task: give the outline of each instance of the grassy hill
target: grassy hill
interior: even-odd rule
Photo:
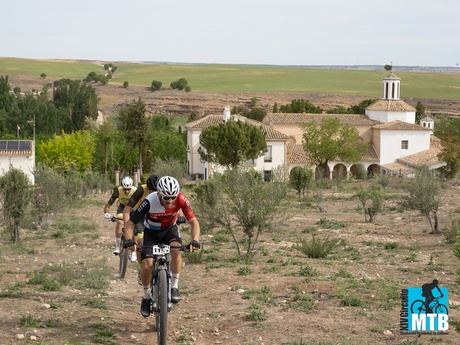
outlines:
[[[120,85],[126,80],[132,85],[149,86],[152,80],[161,80],[164,86],[168,86],[171,81],[184,77],[188,79],[193,91],[220,92],[299,92],[378,97],[381,93],[379,80],[386,75],[385,71],[327,69],[302,67],[246,65],[192,64],[159,64],[115,63],[119,68],[111,82]],[[65,78],[83,79],[91,70],[102,74],[103,68],[95,62],[88,61],[58,60],[35,60],[12,58],[0,58],[0,74],[28,76],[39,78],[40,73],[46,73],[50,79]],[[460,73],[442,72],[399,72],[396,68],[395,72],[402,80],[402,96],[407,97],[412,97],[424,99],[441,99],[460,100]]]

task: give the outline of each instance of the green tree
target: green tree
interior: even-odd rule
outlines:
[[[151,91],[155,91],[160,90],[162,86],[162,82],[157,80],[153,80],[151,84]]]
[[[279,111],[278,105],[275,101],[275,103],[272,110],[273,113],[278,113]]]
[[[292,103],[285,105],[281,105],[278,110],[282,113],[322,113],[322,109],[319,107],[313,105],[310,101],[303,99],[295,99],[290,102]]]
[[[456,176],[460,169],[460,118],[445,118],[436,123],[435,129],[434,131],[436,136],[441,139],[442,145],[442,150],[440,153],[439,158],[443,161],[447,163],[445,169],[447,176],[452,177]]]
[[[245,172],[236,169],[227,172],[221,176],[215,177],[208,181],[201,183],[195,188],[196,196],[194,204],[200,219],[207,228],[216,227],[225,228],[232,237],[239,256],[243,254],[241,243],[246,244],[245,255],[250,256],[254,254],[256,245],[262,231],[272,225],[279,206],[286,196],[286,184],[278,181],[272,182],[264,182],[259,174],[252,171]]]
[[[299,198],[305,194],[306,188],[310,186],[312,181],[313,172],[310,168],[306,167],[297,166],[292,169],[290,173],[290,183],[293,188],[297,191]]]
[[[123,88],[128,88],[129,86],[129,82],[128,81],[124,81],[123,84]]]
[[[172,89],[185,90],[188,85],[189,87],[187,79],[183,78],[181,78],[177,80],[170,83],[170,86]]]
[[[248,125],[240,121],[230,121],[223,124],[209,127],[203,130],[200,137],[200,143],[202,147],[198,150],[202,159],[210,162],[214,162],[227,167],[235,168],[243,161],[250,159],[255,159],[261,156],[267,150],[266,146],[265,135],[262,130],[254,126]]]
[[[425,107],[419,100],[416,105],[416,107],[415,120],[417,124],[420,124],[421,119],[425,116]]]
[[[47,75],[46,73],[41,73],[40,76],[43,80],[46,79]]]
[[[361,189],[354,195],[359,201],[361,205],[364,215],[365,222],[369,221],[370,223],[374,222],[377,213],[381,211],[383,204],[384,198],[384,194],[383,190],[379,188],[374,187],[372,188]]]
[[[62,172],[67,172],[72,170],[76,170],[82,172],[91,168],[93,160],[95,145],[94,139],[89,132],[83,131],[80,131],[69,134],[63,134],[42,142],[38,145],[37,156],[37,160],[56,170]]]
[[[325,168],[330,160],[338,160],[349,163],[353,163],[359,161],[367,149],[367,144],[363,143],[356,128],[347,124],[343,124],[336,118],[325,119],[319,126],[316,122],[310,122],[305,125],[303,137],[303,145],[304,149],[307,153],[310,162],[320,167]]]
[[[145,105],[140,98],[136,101],[132,101],[131,103],[123,105],[119,111],[118,115],[119,125],[119,129],[122,131],[126,138],[129,138],[135,148],[137,148],[139,160],[139,168],[142,176],[143,172],[143,158],[145,145],[147,137],[147,132],[146,130],[148,123],[145,113],[146,112]]]
[[[406,200],[407,207],[417,210],[424,216],[426,217],[429,222],[431,229],[431,233],[439,233],[438,218],[438,210],[440,206],[441,197],[440,196],[441,185],[433,176],[430,170],[426,167],[416,169],[415,179],[408,185],[408,190],[409,194]]]
[[[20,233],[19,229],[20,223],[26,212],[30,199],[30,183],[26,175],[21,171],[15,168],[10,167],[9,171],[0,178],[0,191],[3,214],[10,236],[12,242],[16,242],[20,240]]]
[[[64,128],[65,132],[71,132],[83,129],[87,118],[95,120],[98,114],[98,110],[97,106],[98,100],[95,89],[91,86],[78,80],[61,79],[54,82],[53,99],[56,107],[63,108],[67,110],[66,122]]]
[[[366,99],[362,101],[357,105],[354,105],[350,107],[350,113],[357,114],[365,114],[365,109],[370,105],[377,101],[374,99]]]
[[[110,171],[111,171],[115,168],[113,155],[114,151],[114,144],[118,139],[119,135],[115,126],[114,122],[109,119],[99,126],[95,134],[95,149],[94,162],[99,171],[103,171],[105,175]]]

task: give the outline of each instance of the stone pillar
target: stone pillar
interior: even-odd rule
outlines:
[[[117,187],[120,183],[120,172],[119,170],[115,170],[115,184]]]
[[[347,180],[349,180],[351,176],[351,167],[350,165],[346,165],[347,175]]]
[[[139,184],[140,180],[140,170],[138,169],[134,171],[134,177],[133,179],[134,185],[136,188]]]

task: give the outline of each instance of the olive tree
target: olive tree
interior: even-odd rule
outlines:
[[[286,184],[282,182],[264,182],[260,174],[254,171],[242,171],[235,169],[200,184],[196,189],[196,199],[194,205],[200,217],[207,226],[214,227],[221,227],[227,230],[231,235],[239,256],[244,252],[247,257],[253,254],[261,232],[271,225],[277,212],[278,207],[286,196]],[[241,248],[241,238],[245,239],[245,249]]]
[[[409,194],[406,200],[406,207],[417,210],[428,219],[431,229],[431,233],[439,233],[438,212],[440,206],[441,196],[440,197],[441,185],[432,175],[431,171],[427,167],[423,167],[416,170],[415,179],[407,186]]]
[[[16,242],[20,240],[19,225],[25,214],[30,200],[30,191],[31,185],[26,175],[21,171],[11,166],[9,170],[4,176],[0,177],[0,193],[4,219],[10,234],[10,238],[12,242]]]

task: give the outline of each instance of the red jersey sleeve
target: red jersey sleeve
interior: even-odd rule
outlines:
[[[187,220],[189,221],[195,218],[197,218],[196,217],[188,199],[181,193],[179,193],[178,200],[178,205],[179,207],[182,211]]]

